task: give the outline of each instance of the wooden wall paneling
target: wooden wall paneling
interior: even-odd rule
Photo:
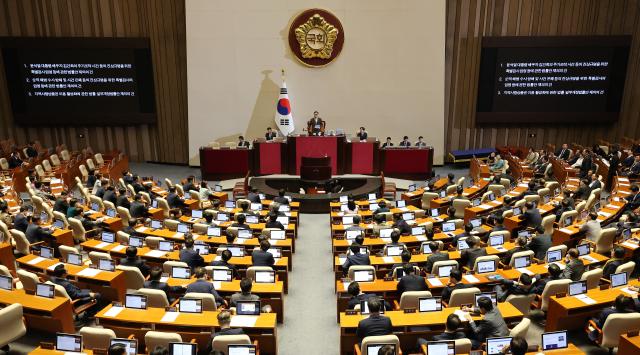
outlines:
[[[25,128],[14,126],[4,72],[0,74],[0,139],[11,138],[22,144],[30,140],[39,140],[47,145],[65,144],[72,149],[80,149],[89,144],[96,150],[107,151],[118,149],[130,155],[130,160],[145,160],[176,163],[188,163],[188,154],[186,76],[186,33],[184,0],[4,0],[0,0],[0,36],[103,37],[146,37],[150,38],[154,74],[158,119],[156,124],[125,127],[73,127]],[[79,132],[85,134],[84,140],[78,137]]]

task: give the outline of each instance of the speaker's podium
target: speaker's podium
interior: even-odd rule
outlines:
[[[325,181],[330,179],[332,171],[331,162],[331,157],[325,156],[327,157],[301,157],[301,161],[300,174],[301,180],[308,181]]]

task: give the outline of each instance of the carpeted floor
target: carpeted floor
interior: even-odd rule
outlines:
[[[285,315],[284,324],[278,327],[278,346],[280,355],[301,354],[311,355],[338,354],[339,344],[339,328],[336,318],[336,301],[333,284],[334,280],[332,269],[331,244],[328,214],[313,215],[304,214],[300,216],[299,235],[293,260],[293,270],[290,274],[289,294],[284,297]],[[189,175],[200,176],[199,169],[161,164],[131,163],[131,171],[141,176],[153,176],[155,180],[168,178],[176,182]],[[25,354],[32,350],[42,341],[53,342],[53,335],[34,332],[30,332],[26,336],[12,344],[11,354]],[[605,354],[609,352],[589,344],[582,331],[570,332],[570,340],[588,354],[593,355]],[[457,177],[468,174],[468,166],[446,166],[436,168],[436,174],[444,175],[452,171]],[[533,323],[528,331],[527,338],[529,344],[539,344],[543,328]]]

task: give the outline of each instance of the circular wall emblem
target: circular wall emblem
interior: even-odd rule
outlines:
[[[340,22],[335,16],[326,10],[318,9],[309,9],[298,15],[293,21],[289,29],[289,45],[291,50],[298,60],[304,64],[311,67],[322,67],[332,62],[341,52],[344,42],[344,31]]]

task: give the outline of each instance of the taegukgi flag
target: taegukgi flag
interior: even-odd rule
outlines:
[[[293,132],[295,128],[293,119],[291,111],[291,106],[288,95],[287,87],[285,81],[283,80],[277,105],[275,115],[275,121],[278,128],[282,134],[286,136]]]

